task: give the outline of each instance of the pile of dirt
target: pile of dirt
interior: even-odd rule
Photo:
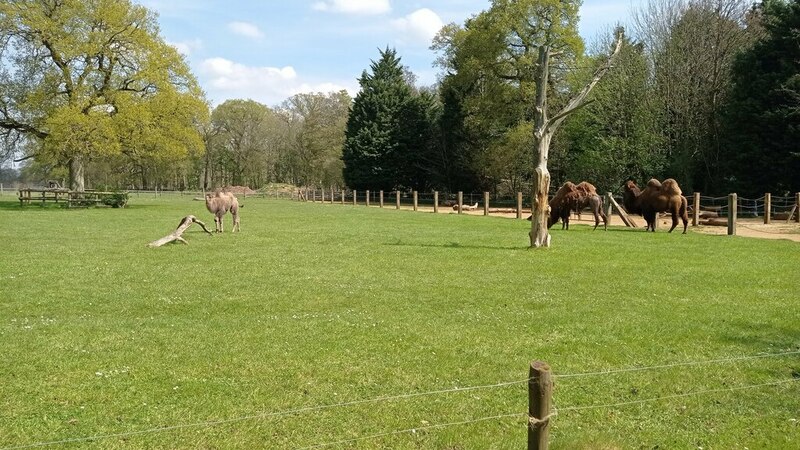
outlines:
[[[222,190],[232,193],[236,195],[252,195],[257,192],[246,186],[227,186],[222,188]]]

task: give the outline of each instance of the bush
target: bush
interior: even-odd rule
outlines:
[[[125,207],[127,203],[128,199],[128,192],[115,192],[110,194],[103,196],[102,201],[103,204],[114,208]]]

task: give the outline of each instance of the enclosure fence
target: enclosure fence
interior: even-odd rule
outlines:
[[[794,376],[761,383],[747,384],[722,388],[693,391],[619,402],[564,406],[551,410],[552,396],[552,380],[586,378],[714,364],[738,363],[773,358],[800,356],[800,351],[786,351],[787,352],[767,353],[702,360],[676,362],[655,365],[605,369],[596,371],[572,373],[551,373],[549,366],[540,362],[531,362],[531,371],[527,378],[488,384],[458,387],[375,397],[330,404],[306,406],[281,411],[263,412],[225,419],[180,424],[146,429],[38,442],[8,447],[0,450],[16,450],[118,438],[124,438],[194,428],[204,428],[253,420],[259,420],[317,412],[360,405],[399,401],[407,399],[510,387],[528,384],[529,412],[506,412],[494,415],[390,431],[341,440],[311,444],[299,449],[313,449],[382,438],[395,435],[412,434],[421,431],[460,426],[481,422],[515,418],[520,420],[528,417],[521,425],[526,425],[528,430],[528,449],[547,449],[547,428],[553,418],[570,412],[597,409],[610,409],[681,398],[778,386],[800,381],[800,377]],[[538,391],[543,380],[546,385],[543,392]],[[537,440],[543,436],[545,440]]]

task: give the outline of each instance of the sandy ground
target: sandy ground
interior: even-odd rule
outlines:
[[[800,242],[800,223],[792,221],[788,223],[784,220],[774,221],[770,225],[765,225],[762,219],[740,219],[737,223],[737,236],[770,239],[785,239]],[[692,227],[690,216],[689,231],[708,234],[721,235],[727,234],[727,226],[701,226]],[[570,220],[571,224],[579,224],[594,225],[594,220],[591,214],[584,212],[579,220],[574,214]],[[671,225],[671,218],[667,216],[660,216],[656,232],[666,232]],[[619,216],[613,214],[609,226],[625,226]],[[483,216],[483,207],[470,211],[462,211],[462,214]],[[517,217],[515,213],[491,213],[490,216],[504,217],[513,219]],[[642,228],[646,225],[642,216],[634,215],[633,219],[638,226]],[[439,207],[439,214],[458,214],[449,207]],[[433,207],[420,207],[418,211],[433,212]],[[680,221],[674,232],[679,232],[682,228]],[[530,213],[525,213],[522,218],[527,218]],[[400,209],[412,209],[403,205]],[[386,207],[394,207],[394,205],[386,205]]]

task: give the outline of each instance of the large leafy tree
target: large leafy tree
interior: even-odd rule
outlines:
[[[303,93],[295,95],[283,103],[281,110],[288,126],[288,166],[291,170],[293,181],[298,184],[322,186],[342,185],[342,150],[345,139],[345,132],[349,109],[352,102],[350,95],[345,91],[330,93]]]
[[[429,133],[433,130],[423,115],[428,113],[430,105],[416,95],[409,82],[395,50],[387,49],[380,51],[379,61],[371,63],[371,72],[364,71],[359,80],[361,89],[354,100],[347,122],[342,158],[344,164],[343,173],[345,184],[356,189],[387,189],[417,187],[408,184],[416,184],[414,175],[408,169],[409,159],[416,159],[411,156],[432,143]]]
[[[202,142],[196,128],[206,118],[208,111],[197,83],[180,55],[160,37],[154,13],[128,0],[8,0],[0,4],[0,136],[6,153],[24,151],[25,157],[69,167],[71,188],[83,190],[86,165],[94,158],[124,155],[143,166],[154,160],[171,160],[201,149]]]
[[[766,191],[781,194],[800,191],[800,149],[797,144],[800,140],[800,0],[766,0],[762,6],[762,21],[766,36],[738,57],[733,67],[733,87],[731,97],[726,109],[726,138],[725,152],[728,162],[727,178],[730,188],[745,195],[757,196]]]

